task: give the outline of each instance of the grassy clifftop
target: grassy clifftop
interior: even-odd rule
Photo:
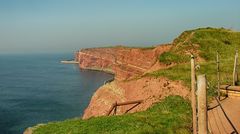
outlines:
[[[173,46],[171,50],[159,56],[160,61],[166,64],[170,64],[175,63],[176,65],[172,67],[165,70],[159,70],[148,74],[152,76],[158,77],[162,76],[167,77],[173,80],[180,80],[184,81],[186,85],[190,87],[190,54],[193,54],[198,60],[197,64],[199,64],[199,69],[197,70],[197,74],[206,74],[207,76],[209,87],[209,91],[208,89],[209,96],[213,96],[215,94],[216,80],[216,76],[217,72],[216,67],[216,55],[218,51],[220,58],[220,63],[221,83],[231,83],[234,60],[235,51],[240,49],[240,32],[237,32],[222,28],[218,29],[214,28],[199,28],[201,29],[192,30],[183,32],[180,36],[173,41]]]
[[[118,116],[104,117],[94,118],[87,120],[76,119],[68,120],[61,122],[54,122],[35,128],[34,134],[80,134],[84,133],[93,134],[107,134],[112,133],[116,134],[129,133],[137,133],[135,134],[144,133],[168,133],[172,134],[179,133],[186,134],[191,133],[191,127],[190,129],[191,123],[191,108],[189,102],[178,96],[173,96],[165,98],[165,100],[155,105],[146,111],[137,113]]]
[[[189,60],[189,56],[191,53],[204,59],[207,61],[211,61],[215,60],[217,50],[219,52],[223,60],[224,59],[229,59],[229,58],[234,56],[234,51],[240,47],[240,32],[237,32],[222,28],[219,29],[215,28],[198,28],[200,29],[186,31],[184,32],[177,38],[173,41],[173,46],[171,50],[170,51],[163,54],[159,57],[159,60],[163,62],[168,63],[172,62],[177,63],[187,62]]]

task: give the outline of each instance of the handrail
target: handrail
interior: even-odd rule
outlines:
[[[144,101],[142,100],[138,100],[134,101],[129,101],[117,103],[115,104],[118,106],[126,105],[138,103],[142,103]]]
[[[240,92],[240,86],[236,86],[226,85],[221,85],[220,88],[222,90],[235,91]]]

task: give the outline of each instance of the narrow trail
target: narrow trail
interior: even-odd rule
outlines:
[[[187,42],[189,42],[192,37],[194,36],[195,32],[190,32],[192,33],[188,36],[186,38],[183,42],[179,42],[176,46],[177,47],[182,45]]]
[[[212,134],[231,134],[234,130],[224,115],[223,111],[221,110],[220,106],[218,106],[210,110],[208,110],[208,123],[209,129]],[[228,98],[226,99],[221,101],[222,106],[226,113],[228,117],[231,121],[239,133],[240,131],[240,98]]]

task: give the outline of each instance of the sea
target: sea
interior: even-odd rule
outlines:
[[[45,123],[55,121],[60,121],[73,118],[81,118],[85,109],[88,105],[93,94],[105,81],[113,78],[113,75],[97,71],[81,70],[77,64],[61,64],[60,61],[64,59],[72,59],[73,54],[69,53],[65,53],[63,54],[1,54],[0,57],[0,134],[22,134],[26,128],[42,123]]]

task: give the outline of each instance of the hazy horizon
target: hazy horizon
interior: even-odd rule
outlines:
[[[123,0],[119,1],[105,0],[92,0],[88,1],[80,0],[43,0],[39,1],[27,0],[0,0],[0,54],[11,53],[64,53],[76,51],[81,48],[92,47],[99,47],[116,45],[137,46],[150,46],[170,42],[182,32],[186,30],[202,27],[222,27],[239,31],[240,29],[240,7],[239,9],[240,1],[236,0],[229,1],[219,0],[207,1],[209,0],[195,1],[185,0],[181,1],[173,0],[166,1],[154,0]]]

